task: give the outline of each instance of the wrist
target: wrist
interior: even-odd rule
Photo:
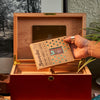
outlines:
[[[88,56],[91,56],[92,58],[93,54],[94,44],[97,42],[94,41],[89,41],[88,44]]]
[[[91,41],[88,41],[88,56],[92,56],[92,46],[91,43],[92,45]]]

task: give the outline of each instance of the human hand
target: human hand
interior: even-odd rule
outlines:
[[[88,45],[90,41],[84,38],[79,35],[75,35],[75,39],[72,41],[71,37],[69,37],[63,40],[71,44],[72,51],[75,58],[85,58],[89,56],[90,56],[88,52]]]

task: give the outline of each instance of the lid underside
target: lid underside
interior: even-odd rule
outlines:
[[[19,16],[19,17],[17,17],[17,20],[15,24],[18,26],[14,28],[17,28],[17,35],[15,35],[16,37],[13,38],[16,38],[16,41],[17,43],[16,43],[16,46],[13,46],[17,48],[15,50],[17,51],[15,52],[17,57],[17,60],[32,60],[33,59],[32,53],[31,53],[30,46],[29,46],[32,43],[32,41],[34,41],[33,39],[34,39],[34,36],[37,37],[35,38],[35,42],[37,39],[40,39],[40,40],[45,40],[45,39],[54,38],[54,36],[59,37],[59,34],[56,33],[55,35],[52,34],[51,33],[47,35],[47,33],[43,34],[43,29],[42,29],[42,33],[41,30],[38,30],[41,29],[40,27],[37,27],[37,30],[38,32],[36,32],[36,28],[32,28],[33,26],[42,26],[43,27],[43,26],[58,26],[59,28],[61,28],[62,26],[64,26],[63,28],[65,29],[62,29],[63,30],[65,31],[61,33],[62,34],[62,36],[66,34],[68,37],[69,35],[75,35],[75,34],[79,34],[82,35],[83,34],[82,28],[83,28],[83,24],[82,21],[83,21],[82,17],[25,17],[23,16],[23,17],[21,17]],[[58,33],[61,32],[61,29],[60,29],[60,31],[58,32],[58,30],[57,27],[55,29],[57,29],[57,31]],[[41,35],[41,38],[39,34],[41,34],[41,33],[44,35]],[[54,31],[52,30],[52,31]],[[38,35],[36,36],[36,35]],[[46,37],[48,37],[46,38]],[[38,38],[36,39],[36,38]],[[65,28],[64,27],[65,27]],[[35,30],[35,31],[34,31]],[[44,31],[45,32],[45,31]],[[49,32],[49,31],[48,31]],[[41,32],[41,33],[40,33]],[[37,33],[38,33],[38,34]],[[51,35],[50,35],[51,34]]]

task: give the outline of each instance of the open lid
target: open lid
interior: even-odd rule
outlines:
[[[55,13],[57,14],[51,13],[15,13],[14,16],[14,56],[16,56],[16,61],[25,62],[32,62],[34,61],[29,45],[33,42],[37,40],[39,37],[39,40],[43,40],[52,38],[62,36],[66,34],[68,36],[74,35],[78,34],[83,36],[84,34],[85,36],[86,32],[83,28],[87,27],[86,26],[86,15],[83,13]],[[46,31],[47,27],[48,27],[49,30],[53,30],[54,31],[50,33],[50,31]],[[49,34],[46,33],[46,35],[42,33],[49,32]],[[43,35],[40,36],[41,32]],[[61,34],[58,33],[62,32],[61,33]],[[45,30],[44,32],[42,31]],[[57,34],[54,34],[55,33]]]

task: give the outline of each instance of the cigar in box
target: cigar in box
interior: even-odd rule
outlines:
[[[62,36],[62,37],[55,38],[39,42],[37,42],[30,44],[30,49],[31,47],[32,54],[35,60],[37,69],[40,69],[50,67],[61,64],[64,64],[65,63],[74,61],[74,58],[70,47],[69,44],[64,41],[64,38],[66,38],[66,36]]]

